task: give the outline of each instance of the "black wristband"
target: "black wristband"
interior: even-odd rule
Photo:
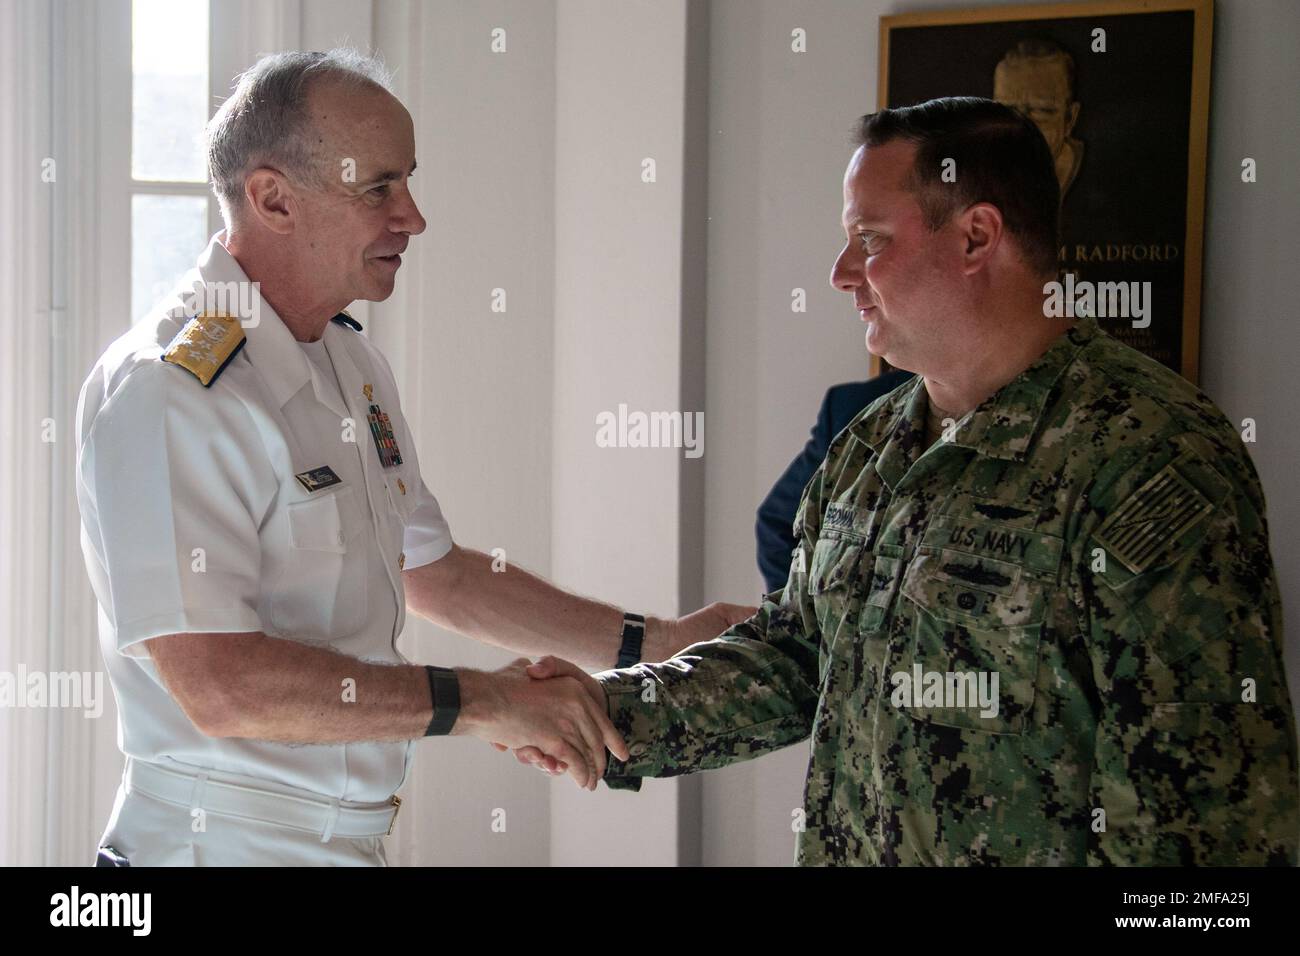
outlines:
[[[645,616],[625,612],[623,619],[622,640],[616,664],[617,668],[629,667],[641,660],[642,650],[645,633]]]
[[[449,735],[458,717],[460,706],[459,684],[458,677],[454,670],[448,668],[425,665],[433,706],[433,716],[424,736]]]

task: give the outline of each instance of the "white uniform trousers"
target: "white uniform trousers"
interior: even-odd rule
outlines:
[[[310,816],[309,810],[323,798],[282,787],[248,790],[243,796],[223,788],[218,802],[207,784],[237,781],[245,789],[247,781],[213,771],[203,774],[207,782],[188,776],[195,785],[185,790],[188,799],[178,800],[179,786],[159,787],[156,765],[147,765],[148,778],[129,760],[99,847],[110,847],[131,866],[387,866],[382,835],[345,836],[325,831],[335,828],[327,810],[325,824],[309,830],[310,820],[302,819],[302,827],[267,821],[261,817]],[[383,819],[383,806],[341,803],[342,808],[364,808],[358,816]]]

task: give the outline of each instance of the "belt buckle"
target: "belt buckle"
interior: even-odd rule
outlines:
[[[394,812],[392,818],[391,816],[389,827],[385,835],[387,836],[391,836],[400,808],[402,800],[394,794],[392,799],[394,807]]]

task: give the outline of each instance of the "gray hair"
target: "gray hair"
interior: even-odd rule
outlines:
[[[244,178],[249,171],[263,165],[272,166],[302,185],[323,185],[326,174],[315,148],[305,103],[311,85],[327,78],[356,87],[377,87],[392,93],[392,74],[379,59],[348,48],[341,48],[323,52],[286,52],[265,56],[238,77],[235,89],[206,126],[208,174],[228,227],[243,202]]]

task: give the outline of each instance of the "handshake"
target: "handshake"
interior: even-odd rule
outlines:
[[[489,739],[498,750],[514,749],[518,762],[533,765],[549,774],[569,773],[580,787],[594,791],[605,770],[608,751],[624,761],[629,756],[626,744],[607,716],[606,695],[599,682],[571,662],[548,656],[534,663],[523,657],[491,675],[495,689],[503,695],[490,726],[469,727],[466,732]],[[468,673],[461,672],[462,687]]]
[[[568,773],[579,786],[593,791],[604,775],[609,752],[624,762],[630,757],[627,745],[608,717],[606,694],[601,684],[574,663],[548,655],[531,664],[527,658],[517,659],[505,668],[491,673],[458,669],[462,702],[461,712],[452,733],[476,736],[488,741],[499,750],[513,749],[520,763],[530,764],[552,775]],[[674,622],[667,657],[692,644],[712,638],[753,614],[756,608],[716,603]]]

